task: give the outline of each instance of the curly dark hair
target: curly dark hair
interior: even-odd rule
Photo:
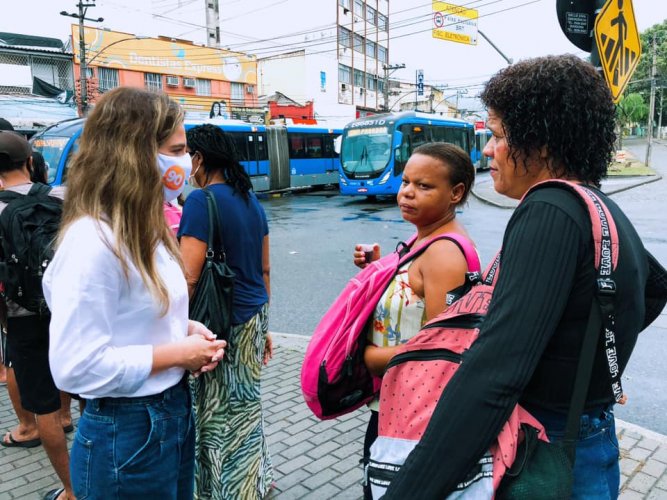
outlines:
[[[250,199],[248,193],[252,188],[252,184],[248,174],[239,162],[237,153],[232,136],[215,125],[205,124],[194,127],[186,132],[188,146],[192,154],[198,152],[202,155],[203,161],[202,167],[208,178],[214,172],[218,171],[222,173],[226,183],[235,189],[246,200]]]
[[[490,79],[480,97],[487,108],[491,109],[501,118],[511,158],[519,164],[518,158],[523,157],[523,167],[526,168],[525,158],[546,145],[549,160],[547,167],[554,177],[571,177],[599,187],[600,181],[606,174],[614,150],[615,134],[615,109],[610,92],[603,79],[590,64],[572,55],[541,57],[525,60],[503,69]]]
[[[460,183],[464,184],[464,193],[461,199],[457,205],[463,205],[466,201],[475,179],[475,170],[470,157],[463,149],[456,145],[450,143],[438,142],[423,144],[414,149],[413,154],[419,154],[431,157],[443,163],[448,171],[450,184],[454,186]]]

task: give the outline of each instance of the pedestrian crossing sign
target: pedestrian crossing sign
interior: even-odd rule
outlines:
[[[603,72],[610,88],[614,102],[618,103],[639,61],[641,53],[641,44],[633,9],[632,0],[607,0],[596,19],[594,29],[596,42]]]

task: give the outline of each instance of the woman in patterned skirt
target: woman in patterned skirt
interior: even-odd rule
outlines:
[[[234,290],[232,328],[224,358],[213,372],[204,374],[194,381],[196,424],[197,431],[195,496],[199,498],[260,499],[268,493],[274,477],[264,434],[260,394],[260,377],[262,363],[266,364],[272,355],[272,343],[268,333],[269,269],[269,239],[266,215],[252,190],[250,178],[238,161],[232,138],[218,127],[209,124],[195,127],[187,132],[187,142],[193,165],[192,184],[206,189],[212,193],[217,204],[227,262],[236,275]],[[205,260],[209,227],[205,193],[200,189],[190,194],[186,201],[178,234],[190,295],[194,292]]]

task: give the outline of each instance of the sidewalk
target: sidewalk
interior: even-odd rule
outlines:
[[[263,395],[267,437],[274,467],[277,492],[270,497],[282,500],[303,498],[322,499],[361,499],[361,470],[359,462],[367,418],[365,408],[333,421],[319,421],[312,416],[301,397],[299,377],[301,364],[308,338],[294,335],[274,334],[275,356],[263,373]],[[618,420],[617,424],[621,449],[621,500],[647,499],[667,499],[667,437]],[[43,448],[34,449],[0,448],[0,499],[36,499],[58,484]],[[0,430],[8,429],[15,423],[6,390],[0,387]],[[73,435],[68,436],[70,444]]]
[[[476,174],[474,186],[471,191],[474,197],[485,203],[501,208],[512,209],[518,205],[519,201],[507,197],[496,192],[493,186],[493,180],[489,172],[485,172]],[[637,176],[633,177],[615,176],[607,178],[602,181],[602,191],[609,195],[644,185],[653,182],[663,179],[659,174],[653,176]]]

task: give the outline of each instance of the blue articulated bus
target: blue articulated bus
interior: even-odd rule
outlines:
[[[446,142],[456,144],[471,154],[474,142],[474,130],[471,124],[462,120],[445,118],[441,116],[411,111],[402,113],[377,115],[356,120],[345,126],[342,138],[339,179],[340,193],[346,195],[357,195],[372,196],[397,194],[401,184],[402,172],[413,150],[420,145],[429,142]]]
[[[215,124],[230,134],[234,141],[241,163],[249,174],[255,191],[259,192],[335,184],[338,180],[339,158],[333,147],[334,141],[343,131],[311,126],[274,126],[254,125],[239,121],[215,121]],[[48,166],[50,184],[58,185],[66,183],[67,170],[73,154],[78,150],[78,140],[83,129],[85,119],[74,119],[61,122],[35,134],[31,140],[34,149],[42,153]],[[187,130],[201,123],[188,122],[184,125]]]

